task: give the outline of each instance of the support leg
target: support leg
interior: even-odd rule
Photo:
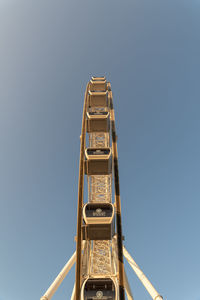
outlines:
[[[152,298],[154,300],[163,300],[162,296],[158,293],[151,283],[136,263],[128,252],[125,248],[124,246],[123,248],[123,252],[125,257],[132,268],[144,286]]]
[[[73,289],[72,293],[71,300],[75,300],[75,283]]]
[[[128,280],[127,275],[125,269],[124,270],[124,277],[125,289],[128,299],[129,300],[134,300],[131,290]]]
[[[62,282],[74,264],[76,259],[76,252],[75,252],[64,267],[58,275],[54,281],[43,296],[42,296],[40,300],[50,300]]]

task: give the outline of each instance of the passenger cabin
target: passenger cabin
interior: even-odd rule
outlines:
[[[114,282],[111,278],[89,278],[83,283],[82,292],[82,299],[87,300],[103,299],[106,300],[116,300],[117,298],[117,291],[116,286]]]
[[[92,77],[92,79],[90,81],[89,86],[89,90],[92,91],[106,91],[107,84],[106,83],[106,79],[104,78],[99,78],[95,77],[97,78]]]
[[[107,175],[111,174],[112,170],[112,169],[111,148],[86,148],[85,151],[85,174],[90,175]]]
[[[113,204],[109,203],[86,203],[83,209],[83,217],[84,221],[83,230],[83,239],[90,240],[111,240],[114,234],[115,227],[114,220],[114,208]]]
[[[87,131],[88,133],[97,132],[109,132],[110,128],[110,113],[108,112],[100,112],[96,111],[98,112],[87,112]]]
[[[96,107],[108,107],[108,92],[106,91],[93,91],[89,90],[89,107],[93,108]]]

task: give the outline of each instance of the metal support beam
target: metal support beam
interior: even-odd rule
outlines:
[[[118,161],[117,140],[115,125],[115,117],[113,105],[112,91],[110,89],[110,84],[108,84],[109,94],[110,107],[111,121],[112,143],[112,150],[114,169],[115,194],[116,216],[116,222],[117,240],[118,252],[117,250],[118,261],[119,283],[119,299],[121,300],[125,300],[124,279],[124,273],[123,252],[122,229],[121,208],[120,190],[119,181],[119,176]]]
[[[75,300],[75,285],[74,283],[73,292],[72,290],[71,300]]]
[[[124,270],[124,279],[125,289],[127,296],[128,300],[134,300],[131,290],[128,280],[127,275],[125,269]]]
[[[127,260],[130,265],[148,292],[152,298],[154,300],[163,300],[163,297],[159,294],[151,283],[136,263],[128,252],[123,245],[123,250],[124,256]]]
[[[83,196],[84,188],[84,152],[85,148],[86,132],[86,115],[87,103],[88,93],[89,83],[86,88],[84,103],[82,122],[82,130],[80,138],[80,151],[79,172],[79,178],[78,195],[78,199],[77,220],[77,235],[76,256],[76,273],[75,290],[76,300],[80,300],[81,281],[81,277],[82,255],[82,235],[81,231],[82,221]]]
[[[76,260],[76,252],[74,252],[74,253],[67,263],[58,275],[54,281],[43,296],[42,296],[40,300],[50,300],[62,282],[74,264]]]

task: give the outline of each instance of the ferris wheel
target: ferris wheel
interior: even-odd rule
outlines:
[[[105,77],[92,77],[87,85],[84,100],[82,124],[80,143],[79,179],[78,192],[77,228],[76,243],[76,251],[61,271],[47,291],[41,298],[41,300],[50,300],[63,280],[75,262],[76,264],[76,271],[74,287],[72,293],[71,300],[92,300],[96,299],[113,300],[125,300],[125,291],[127,296],[128,300],[133,300],[131,289],[125,272],[123,259],[125,257],[132,268],[151,296],[155,300],[159,300],[163,299],[144,274],[123,245],[121,210],[118,164],[117,139],[115,124],[115,117],[113,103],[113,98],[110,84]],[[88,198],[84,202],[84,187],[87,188]]]

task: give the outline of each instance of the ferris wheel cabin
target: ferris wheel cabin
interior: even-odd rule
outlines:
[[[117,290],[114,281],[110,278],[89,278],[83,283],[82,292],[82,299],[87,300],[94,300],[98,299],[109,300],[116,300],[117,298]]]
[[[110,128],[110,113],[108,112],[103,111],[101,112],[96,111],[94,112],[87,112],[87,131],[88,133],[97,132],[109,132]]]
[[[85,225],[83,225],[83,238],[89,240],[111,240],[114,234],[115,227],[114,220],[114,205],[110,203],[86,203],[83,209],[83,216]]]
[[[85,153],[85,174],[90,175],[107,175],[111,174],[112,170],[112,169],[111,148],[86,148]]]
[[[108,105],[108,92],[106,91],[101,92],[91,91],[89,89],[89,107],[93,107],[91,108],[98,107],[107,107]]]
[[[106,91],[106,81],[105,77],[101,78],[97,77],[92,77],[91,81],[90,79],[89,87],[90,91]]]

